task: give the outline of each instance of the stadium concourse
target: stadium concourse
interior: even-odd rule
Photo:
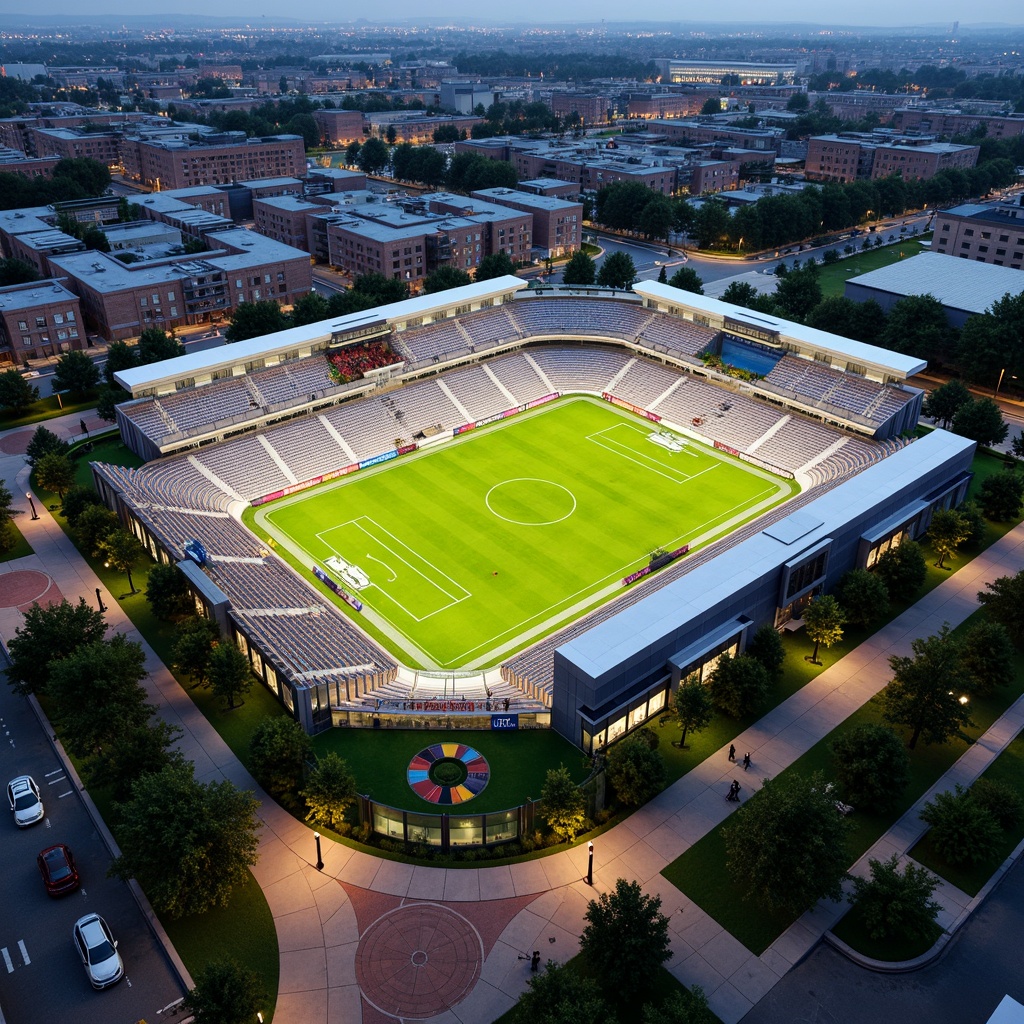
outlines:
[[[180,562],[206,612],[247,652],[255,672],[311,733],[337,724],[370,725],[389,710],[458,693],[470,715],[505,709],[554,728],[585,750],[602,746],[662,708],[681,668],[698,671],[766,620],[779,627],[798,619],[802,603],[856,562],[868,565],[882,547],[925,531],[933,508],[963,498],[972,446],[941,431],[903,451],[920,415],[922,393],[905,382],[925,366],[919,360],[658,284],[638,284],[634,290],[528,288],[517,278],[502,278],[117,373],[135,399],[118,406],[118,424],[126,444],[151,462],[137,470],[97,464],[94,477],[105,500],[124,514],[154,557]],[[692,439],[801,485],[801,495],[623,592],[621,597],[487,671],[443,677],[405,668],[337,606],[355,599],[329,580],[306,581],[240,522],[242,510],[435,444],[562,396],[583,394],[610,402],[683,439]],[[686,637],[689,621],[660,622],[662,644],[613,665],[614,685],[574,673],[572,691],[558,682],[560,651],[594,635],[607,648],[630,608],[713,564],[742,543],[773,565],[732,600],[699,609],[703,634],[715,636],[716,650],[694,648]],[[356,347],[376,353],[354,381],[332,372],[331,365],[349,366]],[[844,513],[867,494],[871,499],[857,514],[855,537]],[[828,493],[856,476],[864,481],[823,506]],[[685,653],[690,660],[671,667],[670,657]],[[777,551],[765,551],[773,527]]]

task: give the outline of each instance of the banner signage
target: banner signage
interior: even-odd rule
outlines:
[[[399,452],[395,449],[388,451],[359,462],[358,467],[360,469],[368,468],[397,458]]]
[[[506,715],[497,715],[491,714],[491,727],[492,731],[503,731],[518,730],[518,714]]]
[[[715,440],[713,445],[716,449],[724,451],[736,457],[740,457],[741,453],[736,449],[725,444],[719,441]]]
[[[656,423],[661,423],[661,417],[657,414],[648,411],[616,396],[607,392],[603,392],[602,396],[604,400],[612,404],[625,409],[637,415]]]
[[[472,713],[491,712],[496,708],[503,705],[505,701],[496,699],[476,700],[447,699],[433,700],[398,700],[376,699],[376,711],[393,711],[435,713]]]
[[[363,608],[363,604],[356,598],[349,594],[344,590],[323,570],[318,566],[312,566],[312,572],[315,577],[323,583],[334,593],[341,598],[353,608],[357,611],[361,612]]]
[[[654,566],[648,565],[621,580],[621,586],[627,586],[648,575],[655,571]],[[689,545],[687,544],[662,556],[660,568],[679,558],[688,553]]]

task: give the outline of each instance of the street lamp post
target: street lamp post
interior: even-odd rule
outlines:
[[[591,840],[588,844],[588,869],[585,881],[587,885],[593,885],[593,872],[594,850],[594,845]]]
[[[30,503],[31,513],[31,520],[38,520],[39,518],[34,503],[32,496],[30,492],[26,492],[26,497]]]
[[[325,865],[322,860],[321,845],[321,834],[315,831],[314,835],[316,847],[317,860],[315,866],[317,871],[321,871]]]
[[[1007,369],[1004,366],[1000,371],[993,397],[994,400],[998,398],[999,391]],[[1010,380],[1015,380],[1017,379],[1016,375],[1010,375]]]
[[[106,608],[103,602],[101,592],[99,587],[95,588],[95,592],[98,604],[98,609],[101,613],[105,612]]]

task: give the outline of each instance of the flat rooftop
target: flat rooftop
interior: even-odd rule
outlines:
[[[39,281],[0,288],[0,310],[7,311],[32,308],[45,304],[63,301],[78,302],[77,296],[54,279]]]

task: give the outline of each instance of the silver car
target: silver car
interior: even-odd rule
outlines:
[[[19,828],[25,828],[41,820],[45,813],[39,790],[31,776],[24,775],[9,781],[7,788],[8,799],[16,824]]]
[[[111,932],[103,918],[94,912],[79,919],[74,925],[73,934],[74,943],[82,962],[89,981],[94,989],[101,990],[113,985],[120,981],[124,974],[124,966]]]

